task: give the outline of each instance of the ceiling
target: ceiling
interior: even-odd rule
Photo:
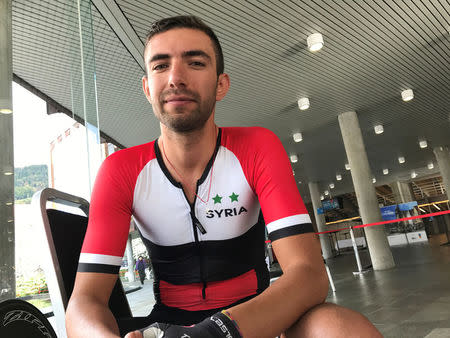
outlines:
[[[450,144],[450,2],[445,0],[335,1],[269,1],[223,0],[197,1],[92,0],[92,23],[99,122],[102,132],[126,147],[150,141],[159,135],[159,124],[141,90],[143,40],[151,22],[163,17],[182,14],[194,14],[200,17],[216,31],[224,51],[226,72],[230,74],[232,85],[227,97],[217,105],[216,118],[219,126],[262,126],[273,130],[281,139],[288,154],[299,154],[299,162],[292,165],[304,200],[309,200],[308,181],[319,181],[322,191],[334,182],[333,196],[353,191],[350,171],[345,170],[346,156],[337,118],[340,113],[352,110],[357,112],[372,172],[378,187],[397,180],[409,180],[412,169],[418,173],[418,178],[439,172],[432,148]],[[16,75],[70,111],[78,112],[72,108],[71,79],[72,61],[78,50],[73,28],[76,19],[72,0],[13,0],[13,70]],[[306,49],[306,36],[316,32],[324,34],[324,48],[315,54]],[[303,112],[297,108],[297,99],[304,96],[310,99],[311,107]],[[402,102],[400,92],[408,88],[414,89],[415,98],[409,102]],[[303,141],[295,144],[292,139],[292,132],[303,132]],[[384,127],[384,133],[376,136],[373,127],[380,122]],[[427,139],[428,147],[422,150],[417,143],[422,139]],[[406,162],[399,165],[398,156],[405,156]],[[426,169],[429,161],[435,162],[432,170]],[[381,174],[384,167],[389,169],[389,175]],[[342,174],[342,181],[336,181],[336,174]]]

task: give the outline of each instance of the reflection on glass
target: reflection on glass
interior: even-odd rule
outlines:
[[[94,45],[91,10],[91,2],[87,0],[76,0],[67,2],[68,28],[72,33],[72,42],[70,47],[71,59],[71,83],[72,111],[74,115],[84,119],[85,133],[84,139],[80,142],[79,146],[83,147],[87,161],[87,166],[80,167],[80,170],[84,171],[87,180],[79,183],[83,186],[84,192],[77,194],[89,200],[95,176],[102,160],[102,156],[100,144],[100,135],[98,113],[98,106],[96,82],[95,61]]]

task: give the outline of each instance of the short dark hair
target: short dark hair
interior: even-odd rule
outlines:
[[[175,16],[173,17],[165,18],[157,21],[153,23],[148,33],[147,34],[144,49],[144,55],[148,44],[152,37],[158,34],[177,28],[188,28],[202,31],[209,36],[212,42],[215,53],[216,59],[216,70],[218,76],[224,72],[224,59],[222,49],[219,41],[217,37],[211,28],[207,25],[199,18],[195,16]]]

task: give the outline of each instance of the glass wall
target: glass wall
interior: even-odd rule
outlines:
[[[70,83],[72,102],[72,113],[76,116],[82,117],[84,121],[84,130],[83,145],[86,149],[85,160],[87,165],[79,166],[80,174],[82,171],[85,178],[84,191],[81,190],[73,192],[89,200],[89,198],[95,178],[97,172],[102,160],[102,150],[100,144],[100,135],[98,111],[98,102],[97,93],[95,60],[91,5],[90,0],[67,0],[67,20],[68,30],[72,35],[71,44],[69,47],[70,58],[71,62]]]
[[[54,18],[54,24],[33,15],[25,19],[30,22],[30,36],[34,36],[37,50],[40,44],[62,44],[65,55],[58,54],[54,61],[63,63],[67,76],[58,76],[60,95],[71,99],[57,102],[42,91],[40,79],[27,74],[19,74],[31,83],[15,77],[16,82],[12,85],[12,50],[11,31],[1,30],[0,43],[9,47],[5,49],[11,59],[5,64],[1,63],[0,92],[0,139],[2,147],[0,153],[0,224],[0,299],[19,298],[34,304],[44,313],[58,312],[56,304],[50,300],[49,291],[54,284],[45,273],[49,261],[48,250],[42,227],[33,208],[32,197],[36,192],[49,187],[89,200],[96,174],[105,157],[119,149],[116,145],[106,142],[102,137],[99,115],[99,100],[97,86],[97,76],[106,76],[96,72],[93,12],[90,0],[65,0],[57,3],[33,3],[29,5],[38,11],[44,6],[47,15]],[[138,257],[150,258],[136,231],[132,226],[120,276],[126,290],[143,290],[151,293],[151,265],[147,263],[146,280],[142,286],[136,277],[135,264]],[[137,293],[127,294],[134,315],[147,315],[152,308],[151,296],[146,307],[133,307],[143,297]],[[15,19],[11,1],[0,0],[0,7],[2,15],[0,24],[10,24]],[[60,41],[45,38],[56,22],[61,37]],[[73,213],[81,213],[52,202],[48,207]],[[102,31],[109,28],[105,22],[101,22]],[[54,326],[58,326],[54,318],[49,318]],[[28,6],[18,1],[14,6]],[[52,72],[51,67],[38,72]],[[5,5],[9,6],[7,11],[2,11]],[[96,11],[97,26],[100,20]]]

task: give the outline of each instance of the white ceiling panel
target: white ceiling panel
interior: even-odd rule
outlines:
[[[408,177],[412,169],[423,175],[430,174],[425,164],[434,160],[432,147],[450,144],[450,2],[445,0],[360,0],[260,1],[252,0],[172,1],[116,0],[115,4],[126,19],[142,42],[151,23],[155,20],[172,15],[193,14],[200,17],[216,31],[224,51],[226,72],[230,74],[232,86],[227,96],[217,107],[217,121],[219,125],[264,126],[276,132],[283,142],[287,152],[299,154],[300,160],[294,167],[300,190],[308,200],[307,181],[320,181],[323,189],[331,182],[335,182],[334,194],[353,190],[350,174],[344,167],[346,156],[337,120],[338,114],[351,110],[357,111],[373,174],[379,185]],[[92,14],[100,125],[102,131],[125,146],[131,146],[149,141],[159,135],[159,125],[141,90],[142,68],[127,49],[115,24],[107,21],[93,5]],[[34,1],[14,0],[13,5],[13,61],[16,74],[67,108],[71,109],[70,77],[71,59],[70,51],[74,50],[68,15],[72,1]],[[324,48],[315,54],[306,49],[306,36],[318,31],[324,35]],[[310,97],[311,108],[299,112],[296,101],[300,96]],[[411,102],[402,102],[400,92],[408,88],[413,88],[415,97]],[[384,127],[384,133],[376,136],[372,127],[380,122]],[[293,143],[292,132],[302,132],[304,141]],[[430,146],[421,150],[417,144],[423,137]],[[398,164],[397,156],[405,156],[405,164]],[[343,174],[343,181],[336,182],[335,173]],[[389,168],[390,174],[384,177],[382,168]]]

